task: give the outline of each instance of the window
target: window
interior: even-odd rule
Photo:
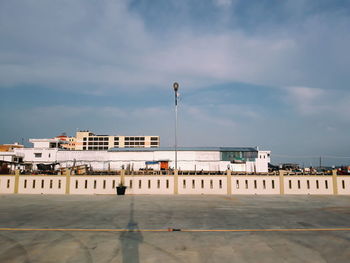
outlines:
[[[263,180],[263,189],[266,189],[266,182],[267,181]]]
[[[185,190],[186,186],[186,180],[183,180],[183,187]]]
[[[258,181],[254,180],[254,188],[257,189],[257,182]]]
[[[116,188],[115,187],[115,180],[113,180],[112,183],[112,189]]]
[[[169,186],[169,180],[166,180],[166,187],[168,190]]]
[[[151,141],[157,141],[158,139],[158,137],[151,137]]]
[[[103,180],[103,189],[106,189],[106,180]]]
[[[160,180],[157,180],[157,187],[159,190],[160,186]]]
[[[195,186],[195,180],[192,180],[192,187],[194,190]]]
[[[320,181],[316,180],[316,188],[319,189],[319,182]]]
[[[300,180],[298,180],[298,189],[300,189]]]
[[[151,142],[151,145],[158,145],[158,142]]]
[[[148,187],[150,190],[151,186],[151,180],[148,180]]]
[[[248,189],[248,180],[245,180],[245,188]]]
[[[35,188],[36,181],[34,179],[32,183],[32,188]]]
[[[345,182],[346,181],[342,180],[342,188],[345,189]]]
[[[219,180],[219,187],[221,190],[222,186],[222,180]]]
[[[116,141],[119,141],[119,137],[114,137],[115,142]]]
[[[97,185],[97,181],[95,179],[94,181],[94,189],[96,189]]]
[[[308,179],[307,182],[307,189],[310,189],[310,183]]]
[[[325,180],[325,188],[328,189],[328,182],[329,181]]]
[[[78,189],[78,180],[76,180],[75,183],[75,189]]]
[[[272,189],[276,188],[275,187],[275,184],[273,179],[272,181]]]
[[[27,180],[24,180],[24,188],[27,188]]]
[[[85,180],[85,189],[87,189],[88,184],[88,180]]]
[[[61,180],[58,180],[58,188],[61,189]]]
[[[86,141],[88,139],[85,137],[83,137],[83,141]]]
[[[42,157],[42,153],[34,153],[34,157],[37,158],[41,158]]]
[[[290,179],[289,182],[289,189],[292,189],[292,183]]]
[[[53,187],[53,180],[50,180],[50,189],[54,188]]]
[[[132,189],[133,185],[133,181],[131,180],[130,179],[129,184],[130,189]]]
[[[142,185],[142,181],[140,179],[139,181],[139,189],[141,189]]]
[[[7,188],[10,188],[10,179],[8,179],[7,182]]]
[[[204,186],[204,180],[201,180],[201,187],[203,190]]]
[[[44,188],[44,180],[41,180],[41,188]]]
[[[213,189],[213,180],[210,180],[210,188]]]
[[[239,189],[239,180],[236,180],[236,188]]]

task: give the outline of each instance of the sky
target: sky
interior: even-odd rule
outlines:
[[[175,81],[179,83],[178,142],[179,146],[258,146],[260,150],[272,150],[272,163],[293,162],[306,166],[319,164],[319,156],[325,165],[350,164],[350,2],[346,0],[190,0],[184,1],[170,0],[0,0],[0,144],[24,141],[29,147],[28,138],[50,138],[64,133],[73,136],[77,130],[89,130],[98,134],[125,135],[160,135],[162,146],[174,146],[174,93],[171,87]]]

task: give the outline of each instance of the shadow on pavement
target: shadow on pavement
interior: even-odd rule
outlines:
[[[130,208],[129,221],[126,228],[129,231],[121,233],[120,239],[122,254],[122,262],[124,263],[128,262],[129,263],[138,263],[140,262],[139,251],[139,246],[143,241],[143,237],[140,231],[139,230],[138,224],[134,219],[134,197],[131,198]]]

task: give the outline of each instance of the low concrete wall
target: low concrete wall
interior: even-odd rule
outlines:
[[[127,186],[126,194],[194,194],[233,195],[261,195],[265,194],[270,195],[290,194],[307,195],[331,195],[335,194],[344,195],[350,195],[350,176],[323,175],[323,176],[310,175],[306,176],[294,175],[233,175],[228,171],[226,175],[152,175],[125,175],[125,171],[117,175],[18,175],[0,175],[0,194],[11,194],[15,193],[24,194],[116,194],[116,187],[123,181],[125,186]]]
[[[65,194],[66,177],[60,176],[48,176],[30,175],[27,175],[23,176],[19,176],[18,191],[18,193],[25,194]]]
[[[259,194],[266,194],[271,195],[276,194],[280,194],[279,176],[232,176],[232,194]]]
[[[1,177],[0,175],[0,193],[6,193],[4,194],[10,193],[14,193],[15,187],[15,176],[6,175],[2,175]]]

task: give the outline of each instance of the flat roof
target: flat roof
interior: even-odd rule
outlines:
[[[211,151],[230,152],[256,152],[258,151],[256,147],[177,147],[177,151]],[[142,152],[163,151],[175,151],[174,147],[156,147],[152,148],[112,148],[107,151],[116,152]]]

